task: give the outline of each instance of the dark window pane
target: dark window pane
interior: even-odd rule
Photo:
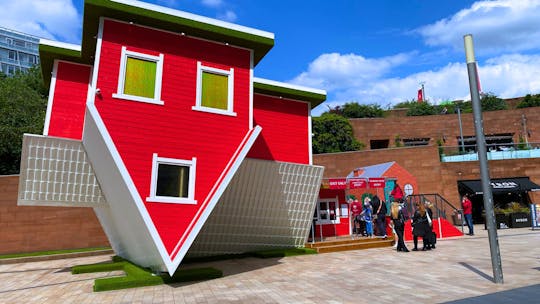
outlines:
[[[171,197],[188,198],[189,178],[189,167],[185,166],[172,165],[166,164],[158,164],[158,176],[157,185],[156,196],[164,196]]]

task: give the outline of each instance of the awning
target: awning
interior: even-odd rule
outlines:
[[[527,177],[516,177],[512,178],[503,178],[491,179],[491,188],[493,193],[510,192],[540,191],[540,186],[533,182]],[[482,185],[481,180],[463,180],[458,182],[458,187],[465,192],[476,194],[483,194]]]

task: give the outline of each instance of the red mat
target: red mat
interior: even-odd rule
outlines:
[[[433,230],[436,234],[438,238],[442,238],[458,236],[462,236],[464,234],[453,225],[446,220],[441,218],[442,219],[437,219],[433,221]],[[404,237],[406,241],[412,241],[413,239],[412,235],[411,220],[407,221],[405,226]],[[440,222],[440,229],[439,231],[439,220]]]

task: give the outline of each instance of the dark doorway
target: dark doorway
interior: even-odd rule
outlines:
[[[370,140],[370,149],[374,150],[375,149],[385,149],[389,147],[389,140],[387,139],[385,140]]]

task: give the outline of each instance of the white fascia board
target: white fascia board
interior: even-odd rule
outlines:
[[[260,30],[239,25],[215,19],[193,14],[157,5],[139,1],[131,0],[112,0],[112,2],[115,2],[136,7],[161,13],[167,14],[173,16],[192,20],[198,22],[238,31],[271,39],[274,39],[274,35],[273,33]]]
[[[42,45],[46,45],[59,48],[68,49],[75,51],[81,51],[81,45],[72,44],[68,43],[51,40],[42,38],[39,42]]]
[[[281,82],[266,79],[255,77],[253,79],[254,84],[255,83],[259,83],[273,86],[286,88],[296,90],[314,93],[316,94],[327,95],[327,92],[324,90],[312,88]]]

